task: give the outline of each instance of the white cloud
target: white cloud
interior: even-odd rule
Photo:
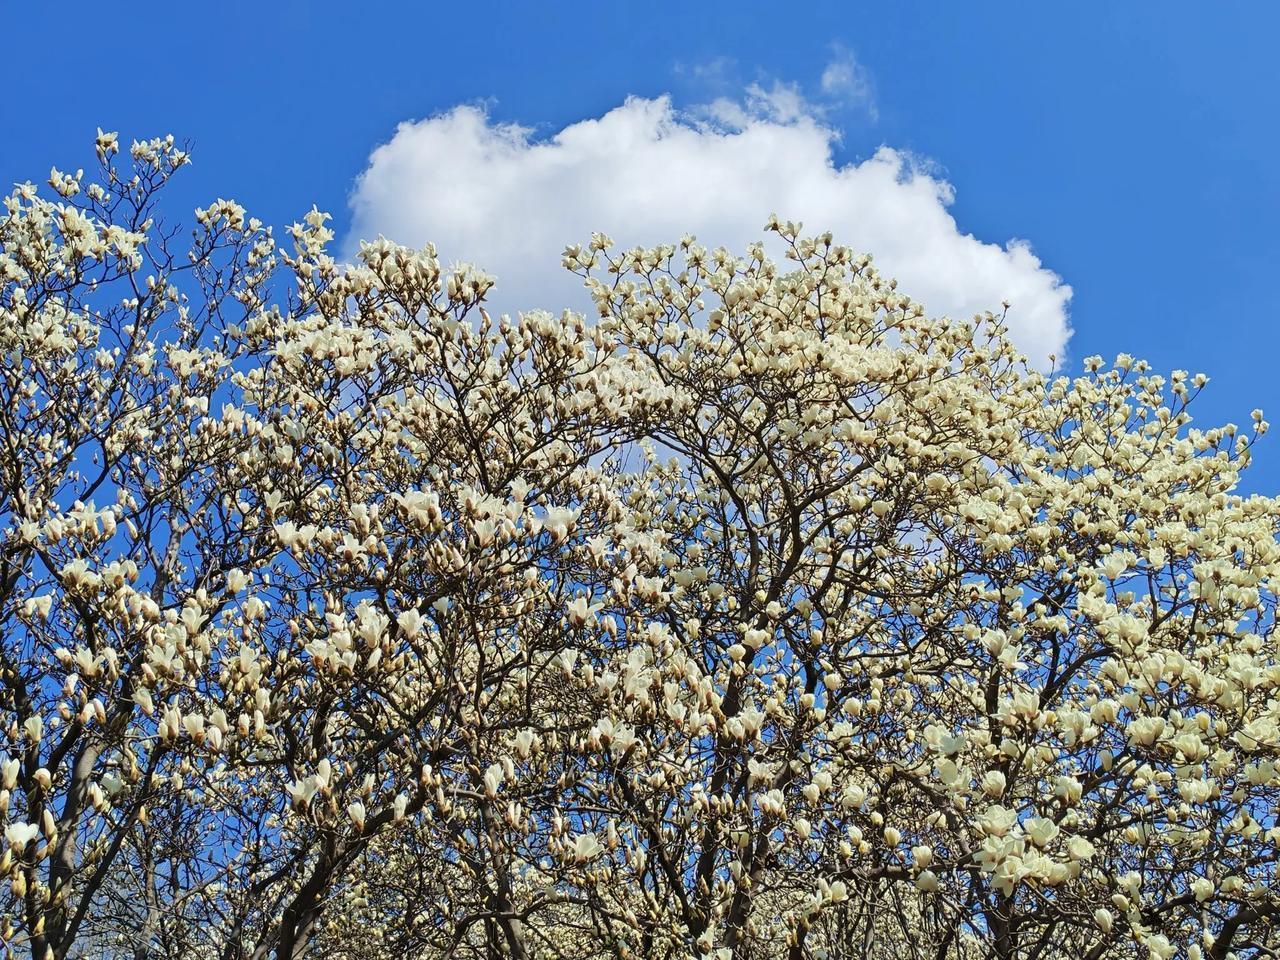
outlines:
[[[1066,307],[1072,291],[1019,240],[999,246],[962,232],[949,212],[954,188],[906,153],[886,147],[860,163],[836,165],[832,152],[838,136],[793,87],[777,85],[770,91],[753,86],[744,103],[719,101],[693,114],[677,113],[668,98],[632,98],[600,117],[571,124],[548,138],[536,138],[528,128],[492,121],[480,107],[461,106],[429,119],[401,124],[391,141],[375,149],[353,192],[349,254],[357,239],[381,235],[417,247],[434,240],[445,259],[472,261],[498,277],[493,299],[496,310],[589,308],[579,280],[559,267],[561,249],[601,229],[623,246],[675,241],[682,233],[695,233],[703,244],[739,250],[760,237],[767,214],[803,221],[807,232],[833,231],[838,241],[873,254],[879,267],[932,313],[965,319],[1010,300],[1010,327],[1016,343],[1038,363],[1053,352],[1061,357],[1069,332]]]
[[[878,116],[870,75],[849,51],[836,47],[833,58],[825,67],[820,80],[821,90],[827,97],[842,103],[860,105],[865,109],[873,120]]]
[[[706,61],[690,63],[676,63],[673,67],[673,73],[679,76],[686,76],[703,85],[715,87],[724,87],[730,84],[730,77],[736,73],[737,60],[726,56],[719,56]]]

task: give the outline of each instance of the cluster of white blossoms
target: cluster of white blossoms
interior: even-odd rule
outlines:
[[[287,249],[232,200],[197,211],[190,244],[159,217],[160,188],[188,159],[171,138],[136,143],[124,161],[114,134],[98,135],[99,177],[52,172],[50,198],[28,183],[7,197],[0,227],[0,936],[6,955],[186,958],[833,960],[840,958],[1264,958],[1280,952],[1280,665],[1276,629],[1280,503],[1233,492],[1265,425],[1193,429],[1187,411],[1204,378],[1157,375],[1127,355],[1052,379],[1027,368],[994,316],[935,320],[851,250],[772,219],[792,262],[679,244],[621,251],[601,234],[563,256],[593,293],[597,315],[489,317],[484,272],[378,239],[348,265],[331,258],[326,215],[314,210],[291,228]]]

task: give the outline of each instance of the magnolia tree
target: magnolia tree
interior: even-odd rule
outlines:
[[[1280,503],[1233,492],[1265,423],[1195,430],[1186,411],[1204,378],[1154,375],[1140,360],[1086,361],[1082,376],[1047,378],[1017,356],[998,317],[934,320],[851,250],[770,220],[789,262],[774,263],[758,243],[739,256],[693,243],[618,252],[603,235],[564,254],[593,296],[596,315],[489,317],[484,273],[379,239],[345,265],[326,252],[332,233],[315,210],[291,228],[288,250],[229,200],[195,211],[194,233],[159,219],[160,188],[188,159],[171,138],[136,143],[123,161],[114,134],[98,135],[99,176],[52,172],[50,197],[21,184],[0,216],[0,898],[4,955],[45,958],[587,958],[937,958],[1260,958],[1280,955],[1280,672],[1276,628]]]

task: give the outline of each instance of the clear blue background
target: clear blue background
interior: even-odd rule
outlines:
[[[218,3],[7,3],[0,5],[0,184],[45,179],[50,166],[89,166],[95,127],[119,130],[123,140],[169,132],[194,142],[195,161],[175,190],[184,207],[231,195],[268,223],[288,224],[315,203],[333,212],[341,236],[351,184],[374,146],[389,139],[396,125],[465,102],[486,101],[493,116],[548,131],[617,106],[627,94],[673,93],[677,105],[702,102],[754,80],[795,81],[814,89],[836,43],[851,51],[871,75],[879,119],[855,108],[829,118],[844,130],[839,161],[857,161],[884,143],[933,158],[956,189],[958,225],[987,241],[1028,238],[1045,263],[1072,284],[1072,373],[1085,355],[1130,352],[1165,370],[1181,367],[1211,375],[1197,421],[1249,423],[1249,410],[1260,405],[1280,425],[1276,267],[1279,239],[1280,6],[1270,3],[663,3],[321,3],[236,0]],[[1246,489],[1280,493],[1280,428],[1264,441]],[[691,69],[724,58],[726,90]]]

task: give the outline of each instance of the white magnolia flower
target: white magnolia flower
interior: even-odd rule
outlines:
[[[39,834],[39,828],[33,824],[22,822],[13,822],[6,827],[5,834],[6,840],[13,849],[20,852]]]
[[[574,861],[580,863],[584,863],[594,859],[602,853],[604,848],[594,834],[580,834],[574,839],[571,850]]]

